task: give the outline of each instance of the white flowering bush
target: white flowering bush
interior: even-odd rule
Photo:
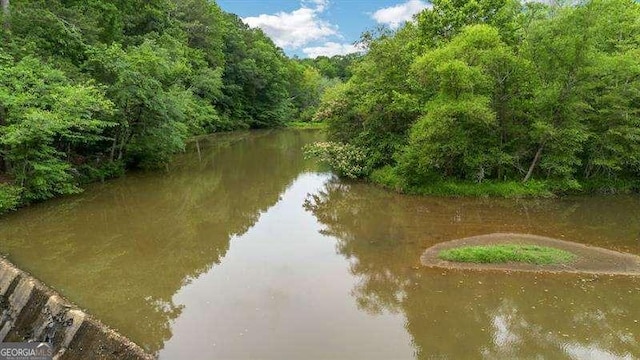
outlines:
[[[366,163],[366,154],[362,149],[352,145],[335,142],[318,142],[304,147],[305,158],[315,158],[329,166],[341,176],[353,179],[360,178],[366,176],[369,172]]]

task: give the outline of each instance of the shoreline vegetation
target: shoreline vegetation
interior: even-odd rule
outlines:
[[[386,166],[367,173],[365,161],[366,157],[365,152],[344,144],[338,144],[327,142],[320,142],[304,147],[305,156],[316,159],[320,162],[327,165],[340,176],[354,180],[366,181],[374,185],[379,186],[395,192],[412,195],[452,197],[490,197],[513,198],[551,198],[564,195],[590,195],[594,194],[607,195],[637,193],[640,189],[640,179],[598,179],[565,181],[549,180],[509,181],[487,180],[480,182],[468,181],[456,179],[434,179],[428,183],[418,184],[410,184],[401,176],[397,173],[397,169],[391,166]]]
[[[395,31],[382,31],[368,36],[368,52],[353,65],[350,80],[325,92],[314,120],[327,122],[328,141],[307,149],[308,154],[327,164],[341,176],[368,181],[403,193],[448,196],[548,197],[565,194],[626,193],[640,191],[640,21],[640,3],[630,0],[595,0],[547,4],[537,2],[505,1],[473,3],[433,0],[432,6]]]
[[[373,171],[367,178],[371,183],[400,193],[412,195],[456,197],[491,197],[514,198],[551,198],[564,195],[608,195],[637,193],[640,188],[640,180],[594,180],[568,183],[564,182],[545,180],[531,180],[525,183],[518,181],[484,181],[480,183],[468,181],[452,180],[437,180],[431,183],[418,185],[408,185],[401,177],[394,173],[394,167],[385,167]]]

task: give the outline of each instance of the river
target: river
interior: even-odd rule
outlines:
[[[163,359],[473,359],[477,358],[630,359],[640,357],[640,279],[631,277],[527,274],[519,273],[445,271],[420,268],[419,256],[430,245],[463,237],[498,232],[519,232],[560,238],[640,255],[640,196],[590,196],[543,200],[463,199],[405,196],[362,183],[344,181],[302,156],[301,147],[323,137],[317,130],[281,130],[224,134],[201,138],[164,171],[131,173],[122,178],[90,186],[83,194],[41,203],[0,218],[0,252],[111,327]]]

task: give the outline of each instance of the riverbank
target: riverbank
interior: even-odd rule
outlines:
[[[579,181],[566,182],[543,180],[530,180],[525,183],[518,181],[491,181],[475,182],[453,181],[441,181],[419,185],[409,185],[399,176],[395,172],[393,167],[388,166],[373,171],[367,179],[372,183],[404,194],[456,197],[491,197],[514,198],[550,198],[563,195],[618,194],[625,194],[636,193],[640,187],[640,180],[622,180],[608,181],[598,180],[577,182]]]

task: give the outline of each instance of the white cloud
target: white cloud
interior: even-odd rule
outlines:
[[[313,6],[315,6],[315,10],[318,12],[322,12],[327,8],[329,4],[329,0],[303,0],[302,5],[303,3],[303,7],[309,7],[309,4]]]
[[[330,36],[338,35],[338,31],[337,26],[323,20],[318,16],[328,7],[329,0],[303,0],[302,7],[291,12],[280,12],[272,15],[268,14],[263,14],[253,17],[242,18],[244,22],[251,27],[259,27],[272,39],[277,46],[284,48],[300,48],[314,41],[323,40]]]
[[[342,44],[334,42],[326,42],[323,46],[309,47],[305,48],[301,51],[310,58],[315,58],[319,56],[326,56],[330,57],[336,55],[344,55],[363,51],[362,48],[355,45],[349,44]]]
[[[413,15],[431,6],[429,3],[419,0],[408,0],[407,2],[394,6],[377,10],[376,12],[372,14],[372,18],[381,24],[385,24],[394,29],[398,27],[405,22],[412,20]]]

